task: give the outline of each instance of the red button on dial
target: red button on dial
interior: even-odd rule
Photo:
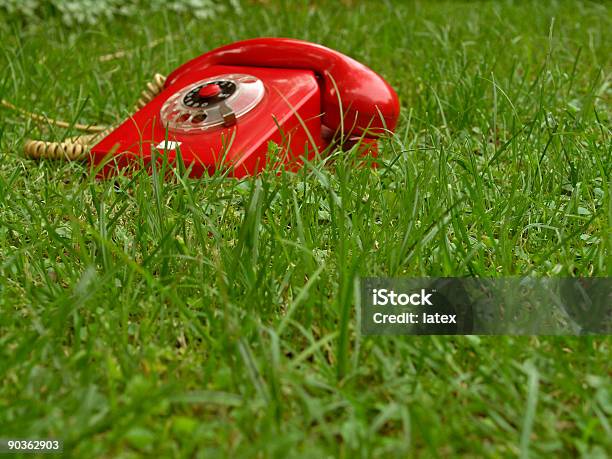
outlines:
[[[208,98],[218,96],[222,91],[219,85],[215,84],[210,84],[203,86],[198,92],[198,96],[202,97],[203,98]]]

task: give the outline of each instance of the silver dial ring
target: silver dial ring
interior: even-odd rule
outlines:
[[[265,89],[262,81],[254,76],[246,74],[225,74],[195,82],[183,88],[171,96],[164,104],[160,112],[162,123],[172,131],[184,133],[192,133],[205,131],[214,127],[228,125],[228,120],[238,121],[243,116],[257,106],[265,94]],[[219,92],[212,96],[199,96],[201,88],[212,85],[220,88]]]

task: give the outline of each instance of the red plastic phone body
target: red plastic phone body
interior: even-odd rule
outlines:
[[[376,138],[384,132],[394,131],[399,113],[399,104],[396,93],[383,78],[362,64],[340,53],[319,45],[292,39],[274,38],[262,38],[235,43],[209,52],[184,64],[169,75],[164,88],[155,98],[90,150],[92,161],[98,165],[110,152],[114,157],[102,169],[101,175],[107,177],[124,167],[143,162],[148,164],[158,151],[173,163],[179,150],[185,164],[192,167],[191,176],[201,176],[205,171],[212,172],[220,166],[231,166],[233,176],[239,176],[256,173],[267,164],[270,141],[280,145],[285,162],[299,162],[299,158],[328,145],[322,134],[322,126],[333,132],[341,131],[345,139],[358,135],[375,146]],[[259,103],[247,113],[235,119],[235,124],[230,127],[217,126],[198,132],[178,132],[168,127],[160,113],[168,100],[176,93],[202,80],[226,74],[248,74],[260,79],[265,89]]]
[[[93,160],[97,165],[112,148],[116,150],[113,161],[106,163],[100,175],[107,178],[119,169],[138,165],[142,159],[146,165],[150,162],[156,149],[158,161],[164,153],[170,163],[175,162],[179,148],[184,164],[192,167],[191,176],[199,177],[206,171],[211,174],[222,164],[232,167],[232,175],[239,177],[255,173],[265,167],[270,141],[281,146],[284,153],[298,158],[305,153],[307,145],[311,154],[313,150],[308,134],[319,149],[325,146],[321,134],[319,85],[312,71],[307,70],[258,68],[254,67],[212,66],[186,73],[183,77],[162,91],[157,97],[127,120],[92,149]],[[215,127],[204,133],[178,133],[166,128],[160,119],[160,109],[177,87],[183,87],[201,79],[231,73],[247,73],[264,81],[266,91],[260,103],[231,127]]]

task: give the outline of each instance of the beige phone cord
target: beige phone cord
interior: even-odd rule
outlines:
[[[0,104],[7,108],[11,109],[32,120],[49,123],[64,128],[72,128],[89,133],[69,138],[62,142],[50,142],[39,140],[26,140],[24,144],[24,152],[27,157],[34,159],[55,159],[80,160],[85,159],[90,148],[111,132],[116,126],[109,126],[74,124],[59,120],[53,119],[34,113],[29,112],[14,105],[2,98]],[[154,79],[147,84],[135,106],[134,111],[138,110],[146,105],[163,89],[166,77],[160,74],[155,74]]]

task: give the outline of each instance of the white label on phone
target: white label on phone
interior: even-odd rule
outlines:
[[[172,141],[168,141],[164,140],[154,147],[159,150],[163,150],[167,151],[176,150],[181,144],[181,142]]]

